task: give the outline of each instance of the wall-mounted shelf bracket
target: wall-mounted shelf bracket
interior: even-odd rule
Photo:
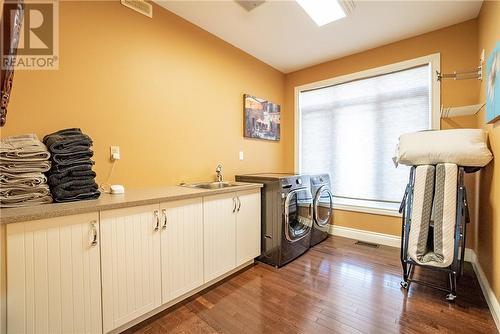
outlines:
[[[465,80],[472,79],[483,80],[483,73],[484,53],[484,49],[481,54],[481,57],[479,65],[476,69],[469,71],[463,72],[459,72],[455,71],[452,73],[442,73],[438,71],[436,71],[437,76],[437,80],[440,81],[443,79],[447,79],[451,78],[455,80]]]

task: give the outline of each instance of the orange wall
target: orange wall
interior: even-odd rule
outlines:
[[[498,298],[500,298],[500,163],[491,162],[481,173],[480,182],[480,199],[478,233],[478,241],[477,254],[480,264],[488,279],[490,285]],[[500,2],[496,1],[484,1],[478,20],[479,36],[478,51],[485,49],[487,57],[500,39]],[[489,134],[490,148],[497,160],[500,155],[500,120],[492,125],[486,125],[484,121],[484,111],[478,115],[478,127],[483,127]],[[483,83],[480,90],[479,101],[484,102],[486,98],[485,89],[485,84]]]
[[[237,173],[273,171],[280,172],[292,171],[294,158],[293,88],[299,85],[364,70],[441,51],[442,70],[447,72],[472,68],[478,61],[477,42],[478,30],[477,19],[315,66],[285,75],[192,24],[155,5],[153,19],[146,18],[120,5],[118,1],[96,2],[60,2],[60,69],[56,71],[16,71],[7,124],[1,131],[1,137],[35,131],[40,136],[62,128],[78,126],[93,137],[98,181],[103,183],[110,169],[109,145],[121,145],[122,159],[117,164],[112,181],[130,187],[150,186],[213,178],[215,166],[219,161],[224,163],[226,179],[230,179]],[[282,140],[278,143],[243,139],[242,96],[245,92],[267,98],[282,105]],[[400,233],[400,218],[337,211],[334,218],[337,225],[396,235]],[[478,83],[473,81],[453,82],[445,81],[442,90],[442,102],[446,105],[462,105],[476,103],[478,99]],[[443,127],[475,127],[477,122],[471,116],[443,122]],[[238,161],[239,150],[245,151],[245,161]]]
[[[176,184],[182,181],[205,180],[214,178],[216,163],[223,162],[226,179],[231,179],[235,173],[277,171],[285,170],[284,158],[285,141],[273,142],[243,139],[243,116],[242,95],[247,92],[283,105],[285,77],[282,73],[188,22],[154,4],[154,18],[150,19],[120,5],[119,1],[78,2],[60,2],[60,69],[56,71],[16,71],[6,127],[1,129],[1,136],[33,132],[41,136],[56,130],[69,127],[80,127],[94,139],[96,170],[100,182],[105,180],[110,169],[109,145],[120,145],[122,158],[116,166],[112,182],[131,187]],[[237,153],[244,150],[245,160],[240,162]]]
[[[441,70],[445,72],[452,72],[456,70],[466,70],[477,66],[479,59],[477,48],[477,20],[471,20],[459,24],[356,54],[314,66],[288,74],[286,78],[286,89],[285,104],[287,113],[282,117],[285,124],[283,138],[290,138],[286,143],[286,169],[293,169],[294,144],[293,140],[294,104],[294,88],[304,84],[353,73],[431,54],[441,52]],[[339,212],[334,215],[334,224],[354,228],[360,228],[381,233],[399,235],[401,225],[400,218],[394,217],[376,216],[351,212]],[[442,86],[442,104],[449,106],[476,104],[478,96],[478,82],[470,80],[457,82],[449,79]],[[476,127],[474,116],[442,121],[442,128],[461,127]],[[474,180],[469,177],[468,181],[470,192],[473,193]],[[471,237],[469,243],[475,238]]]

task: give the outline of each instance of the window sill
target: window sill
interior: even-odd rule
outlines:
[[[396,210],[385,209],[369,207],[352,205],[342,204],[333,204],[333,208],[338,210],[356,212],[387,216],[396,217],[402,217],[402,214],[401,214]]]

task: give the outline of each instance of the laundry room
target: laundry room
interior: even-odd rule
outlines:
[[[494,161],[500,154],[500,0],[391,0],[192,0],[2,0],[0,16],[0,334],[47,333],[446,333],[499,333],[500,322],[500,164]]]

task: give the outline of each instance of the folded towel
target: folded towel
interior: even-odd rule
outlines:
[[[77,152],[84,151],[88,149],[92,146],[92,140],[89,136],[82,133],[80,129],[76,128],[69,128],[71,129],[66,129],[55,132],[44,137],[43,141],[47,146],[52,153],[72,153]]]
[[[54,168],[55,166],[49,171],[50,176],[53,176],[59,178],[65,177],[71,175],[75,173],[87,173],[92,171],[92,164],[90,163],[86,163],[88,164],[83,164],[71,166],[65,166],[62,169],[63,166],[58,166],[59,168]],[[85,174],[75,174],[78,175],[87,175]]]
[[[96,199],[100,196],[100,192],[98,191],[98,187],[94,180],[77,180],[75,181],[70,181],[59,185],[52,188],[52,193],[53,197],[56,202],[64,202],[87,199]]]
[[[69,166],[64,170],[60,172],[50,171],[50,177],[52,177],[60,179],[64,177],[71,176],[88,176],[95,175],[95,172],[92,171],[92,165],[88,164],[84,165],[81,165]]]
[[[0,142],[0,163],[7,161],[7,162],[14,161],[32,161],[32,162],[48,160],[50,155],[45,145],[39,140],[35,134],[27,134],[25,135],[14,136],[3,138]]]
[[[94,163],[91,159],[93,155],[91,148],[92,144],[92,139],[86,135],[78,128],[70,128],[55,132],[44,137],[43,141],[47,146],[50,153],[52,154],[51,159],[53,163],[51,170],[47,174],[49,183],[53,197],[55,202],[63,202],[98,198],[100,195],[95,179],[96,174],[91,170]]]
[[[95,182],[95,179],[96,173],[92,171],[84,171],[82,172],[75,172],[70,174],[70,175],[60,178],[53,176],[55,175],[50,175],[48,179],[48,183],[50,187],[54,187],[63,184],[73,181],[90,181]],[[82,175],[77,175],[80,174]]]
[[[49,174],[51,175],[57,173],[64,173],[68,171],[74,170],[76,168],[85,168],[89,170],[91,170],[93,165],[95,162],[91,160],[87,160],[85,163],[77,164],[63,165],[57,164],[53,164],[51,169],[50,170]]]
[[[35,134],[22,135],[3,138],[0,142],[0,207],[7,208],[35,205],[49,203],[53,201],[51,195],[46,176],[42,173],[51,169],[50,154],[46,146],[39,140]]]
[[[30,206],[45,204],[51,203],[54,201],[50,195],[42,196],[38,196],[35,194],[30,194],[28,195],[12,196],[5,198],[0,197],[0,207],[5,208],[12,208]]]
[[[42,172],[46,172],[50,170],[51,166],[51,161],[11,161],[7,162],[0,162],[0,171],[10,173],[23,173]]]
[[[90,159],[93,155],[93,151],[89,149],[79,152],[69,153],[58,153],[52,155],[52,160],[54,164],[62,165],[64,166],[82,164],[88,163]]]
[[[62,198],[54,198],[54,201],[60,203],[71,202],[75,201],[88,200],[98,199],[100,196],[100,192],[97,190],[87,190],[89,191],[81,192],[73,196],[70,196]]]
[[[45,175],[39,172],[37,173],[14,173],[2,172],[0,175],[0,187],[8,186],[11,185],[22,184],[26,185],[35,186],[42,184],[47,183],[47,179]]]
[[[0,188],[0,197],[5,198],[10,196],[14,196],[26,194],[31,194],[48,195],[50,194],[50,190],[47,184],[42,184],[37,186],[33,186],[21,184],[17,184],[15,185],[3,185]]]
[[[20,184],[7,186],[3,185],[0,189],[0,207],[16,207],[48,203],[52,203],[52,197],[50,196],[50,192],[49,187],[45,184],[41,184],[36,186],[32,186]]]

